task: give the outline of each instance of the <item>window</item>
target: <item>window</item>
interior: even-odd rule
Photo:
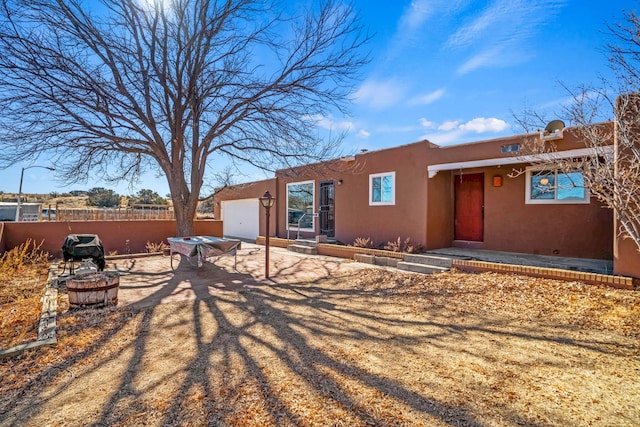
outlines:
[[[370,193],[369,205],[395,205],[395,172],[387,172],[383,173],[373,174],[369,176],[370,182],[370,188],[369,195]]]
[[[520,144],[512,144],[510,145],[505,145],[501,146],[501,153],[505,154],[508,153],[514,153],[520,151]]]
[[[567,172],[555,169],[527,168],[526,175],[527,184],[526,191],[526,204],[571,204],[590,203],[589,191],[584,187],[584,177],[582,171],[578,170]]]
[[[315,211],[314,206],[314,181],[300,182],[287,184],[287,229],[293,229],[297,230],[299,225],[300,230],[314,231],[313,220],[313,215]]]

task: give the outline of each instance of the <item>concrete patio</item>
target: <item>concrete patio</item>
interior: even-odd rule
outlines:
[[[349,259],[317,255],[309,255],[293,252],[277,247],[270,247],[270,278],[265,280],[265,246],[243,242],[242,247],[238,252],[236,263],[233,256],[224,256],[211,259],[200,268],[193,266],[185,259],[178,260],[179,255],[174,254],[173,267],[169,256],[157,256],[108,260],[108,269],[118,270],[121,275],[118,299],[121,306],[146,307],[164,303],[195,299],[203,299],[213,295],[241,289],[312,280],[369,268],[389,268],[355,262]],[[429,252],[435,255],[455,259],[476,260],[496,263],[590,272],[602,274],[611,274],[611,261],[534,255],[461,248],[446,248]]]
[[[559,256],[552,256],[518,253],[466,248],[450,247],[428,251],[432,254],[460,259],[464,259],[518,265],[560,269],[575,271],[581,271],[602,274],[613,274],[613,261],[609,260],[565,257]]]
[[[370,265],[358,263],[347,259],[322,256],[311,256],[290,252],[285,249],[272,247],[270,251],[270,279],[265,279],[265,247],[243,242],[242,247],[238,252],[236,268],[234,270],[234,256],[226,256],[213,258],[198,269],[184,259],[178,260],[179,255],[174,255],[172,271],[170,256],[157,256],[125,259],[109,260],[107,269],[117,269],[121,275],[118,298],[119,304],[136,307],[146,307],[171,302],[206,298],[212,295],[220,294],[241,289],[268,286],[272,284],[294,283],[322,278],[351,271],[371,268]]]

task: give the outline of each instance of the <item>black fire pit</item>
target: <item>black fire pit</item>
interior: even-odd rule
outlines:
[[[73,261],[81,261],[85,259],[92,259],[96,265],[99,271],[103,271],[105,266],[104,248],[98,236],[94,234],[70,234],[65,239],[62,246],[63,255],[65,263],[69,261],[72,261],[71,271],[73,271]]]

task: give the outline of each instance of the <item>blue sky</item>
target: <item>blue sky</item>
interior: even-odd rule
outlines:
[[[374,36],[369,44],[372,60],[362,72],[362,80],[356,89],[350,115],[345,117],[318,117],[318,125],[327,130],[348,132],[342,149],[346,153],[365,149],[372,150],[401,145],[425,139],[444,145],[491,139],[523,132],[513,124],[512,112],[527,107],[546,112],[550,118],[569,98],[561,84],[571,87],[597,82],[598,77],[609,73],[604,48],[606,23],[621,22],[623,10],[638,9],[633,0],[385,0],[354,0],[363,22]],[[164,178],[149,175],[133,188],[124,183],[116,187],[99,181],[69,186],[57,180],[54,173],[40,168],[25,170],[23,193],[63,192],[100,186],[114,189],[121,194],[131,194],[142,188],[151,188],[163,196],[169,192]],[[0,171],[0,191],[17,193],[21,167],[32,165],[28,163]],[[272,174],[246,168],[235,180],[242,182],[269,178]],[[216,170],[209,169],[208,178]]]

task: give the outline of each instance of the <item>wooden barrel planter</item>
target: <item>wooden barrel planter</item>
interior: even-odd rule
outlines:
[[[102,305],[106,306],[111,304],[116,305],[118,301],[117,297],[119,285],[119,277],[118,273],[104,272],[97,272],[69,278],[66,282],[69,303],[71,307]]]

